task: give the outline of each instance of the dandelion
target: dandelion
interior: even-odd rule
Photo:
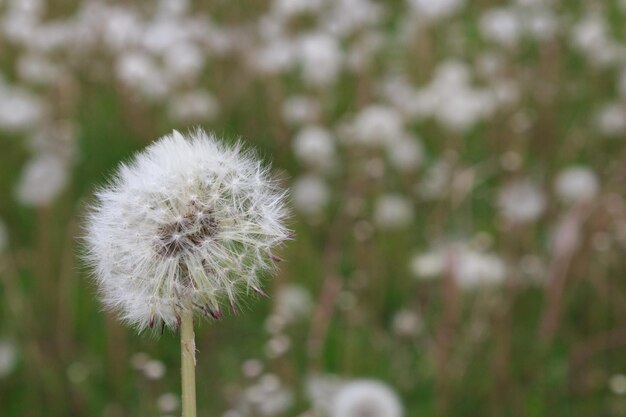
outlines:
[[[219,103],[211,94],[203,90],[195,90],[175,96],[171,99],[168,105],[168,115],[174,120],[180,122],[207,121],[211,121],[219,114]]]
[[[19,183],[17,189],[17,195],[18,199],[22,204],[30,206],[46,206],[62,192],[68,181],[68,164],[61,158],[51,153],[41,152],[33,157],[25,166]]]
[[[140,329],[159,327],[180,328],[183,366],[183,416],[195,416],[195,346],[193,332],[193,316],[197,315],[220,319],[225,302],[234,312],[240,296],[252,292],[262,294],[258,275],[274,269],[273,247],[287,239],[290,234],[283,224],[286,217],[285,195],[252,152],[243,150],[241,144],[230,147],[223,144],[214,136],[198,130],[186,137],[176,131],[160,139],[119,169],[110,184],[96,193],[97,201],[91,209],[86,226],[86,259],[92,266],[105,306],[119,313],[122,320]]]
[[[583,201],[590,201],[597,195],[599,187],[597,177],[594,171],[587,167],[583,166],[572,166],[559,173],[555,182],[555,190],[557,194],[563,201],[571,203]]]
[[[503,259],[495,254],[473,247],[466,243],[450,243],[433,249],[427,252],[414,256],[410,263],[410,269],[413,274],[420,279],[429,280],[441,277],[449,271],[454,272],[454,278],[463,289],[470,290],[502,283],[506,279],[507,267]]]
[[[404,309],[397,312],[394,316],[392,322],[392,329],[395,335],[402,338],[412,338],[418,335],[422,330],[424,325],[421,317],[414,312],[408,309]]]
[[[401,195],[395,194],[388,194],[381,197],[377,201],[374,210],[374,219],[377,226],[382,230],[398,230],[403,228],[409,224],[413,218],[413,208],[410,201]]]
[[[320,177],[313,175],[307,175],[298,179],[293,186],[293,198],[296,209],[308,216],[315,217],[321,215],[328,203],[330,198],[330,192],[326,183]]]
[[[518,180],[507,185],[502,189],[498,197],[498,204],[504,218],[514,223],[527,223],[536,220],[544,211],[546,204],[545,197],[541,189],[528,180]]]
[[[348,383],[340,389],[335,398],[331,407],[331,417],[357,417],[366,415],[372,417],[402,417],[403,413],[402,406],[396,393],[388,386],[380,382],[373,380],[357,380]]]
[[[8,376],[12,373],[16,366],[18,357],[17,350],[15,344],[11,340],[2,338],[0,341],[0,380]]]
[[[309,126],[302,129],[295,137],[293,143],[293,150],[297,158],[307,165],[314,167],[319,168],[323,171],[327,171],[332,168],[335,162],[335,145],[334,140],[330,132],[322,127],[314,126]]]

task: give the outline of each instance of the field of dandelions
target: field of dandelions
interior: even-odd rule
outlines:
[[[246,298],[238,313],[200,322],[196,330],[198,415],[219,417],[626,416],[626,0],[481,0],[278,0],[259,2],[164,0],[146,2],[6,0],[0,2],[0,416],[180,416],[179,340],[175,330],[135,332],[103,309],[91,272],[83,260],[86,209],[119,163],[173,129],[186,134],[197,127],[256,151],[289,192],[291,240],[276,252],[277,275],[260,281],[267,297]]]

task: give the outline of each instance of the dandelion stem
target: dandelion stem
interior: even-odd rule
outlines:
[[[189,310],[183,310],[181,317],[180,333],[181,337],[181,366],[182,388],[182,417],[196,417],[196,398],[195,375],[195,367],[196,363],[195,354],[195,345],[193,323],[193,312]]]

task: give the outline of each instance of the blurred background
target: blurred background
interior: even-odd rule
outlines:
[[[4,0],[0,2],[0,415],[5,416],[179,416],[179,341],[176,334],[138,335],[102,310],[88,272],[78,257],[85,205],[117,164],[165,133],[201,126],[232,142],[240,138],[259,151],[291,190],[295,239],[283,249],[279,276],[266,284],[269,299],[252,299],[242,314],[204,323],[197,329],[199,415],[221,417],[626,416],[626,201],[626,0],[478,0],[396,0],[152,1]]]

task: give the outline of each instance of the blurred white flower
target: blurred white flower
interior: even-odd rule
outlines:
[[[514,223],[526,223],[531,222],[539,218],[545,209],[546,203],[544,194],[538,186],[529,180],[519,180],[510,183],[501,189],[498,198],[498,205],[502,215],[506,219]]]
[[[451,16],[461,8],[464,4],[464,0],[439,0],[435,1],[431,0],[407,0],[408,3],[413,12],[429,21],[436,21]]]
[[[23,170],[17,189],[17,198],[22,204],[32,206],[44,206],[50,204],[60,193],[65,187],[69,178],[69,168],[67,162],[63,159],[51,153],[42,152],[37,154],[29,160]]]
[[[155,360],[150,360],[146,362],[142,368],[144,375],[147,379],[156,380],[161,379],[165,375],[166,369],[165,365],[161,361]]]
[[[190,4],[190,0],[158,0],[158,10],[159,14],[165,17],[169,16],[173,18],[176,16],[183,15],[189,11]]]
[[[188,83],[200,74],[204,66],[205,56],[203,52],[196,46],[188,42],[184,42],[175,45],[165,51],[163,58],[166,76],[172,83],[176,84],[181,83],[181,84]]]
[[[300,96],[293,96],[288,98],[283,102],[282,109],[282,115],[284,119],[288,124],[295,125],[315,122],[319,117],[321,112],[319,103],[314,97]]]
[[[422,331],[423,327],[423,322],[421,317],[413,311],[408,309],[404,309],[397,312],[394,316],[392,322],[392,329],[394,334],[399,337],[410,338],[414,337]]]
[[[273,0],[271,6],[272,12],[283,18],[289,18],[300,15],[314,13],[318,12],[324,4],[323,0]]]
[[[382,105],[370,105],[359,112],[349,126],[349,136],[353,143],[368,147],[381,147],[394,142],[404,135],[403,126],[403,122],[400,114],[393,108]]]
[[[396,393],[387,385],[375,380],[355,380],[346,384],[340,389],[335,398],[331,407],[330,412],[330,417],[361,417],[365,415],[369,417],[403,417],[403,407]]]
[[[335,164],[335,143],[331,132],[324,128],[312,125],[303,128],[299,131],[294,139],[292,144],[294,152],[297,158],[307,165],[327,171],[333,168]]]
[[[375,204],[374,211],[374,223],[382,230],[398,230],[407,226],[412,220],[414,216],[413,211],[413,206],[410,200],[403,196],[398,194],[387,194],[378,198]]]
[[[265,348],[267,356],[271,359],[275,359],[287,353],[291,346],[291,341],[288,336],[282,334],[278,334],[271,337],[268,341]]]
[[[330,34],[344,38],[348,37],[359,31],[364,30],[379,23],[384,14],[385,9],[381,3],[370,0],[335,0],[335,1],[327,3],[330,7],[321,23],[323,30]]]
[[[244,376],[248,378],[256,378],[262,373],[264,366],[261,360],[257,359],[247,359],[242,365],[241,369]]]
[[[152,100],[158,100],[163,98],[169,93],[170,87],[164,72],[159,68],[153,58],[147,54],[142,52],[128,52],[118,56],[115,69],[117,77],[123,82],[126,87],[140,94],[147,99]]]
[[[295,61],[296,57],[296,48],[292,40],[281,38],[277,38],[268,41],[256,49],[250,59],[250,65],[261,74],[278,74],[291,68]]]
[[[248,388],[245,393],[245,401],[248,402],[259,415],[269,417],[278,415],[284,413],[293,405],[294,399],[293,393],[288,388],[284,387],[279,377],[273,374],[265,374],[259,379],[258,383]]]
[[[163,137],[135,157],[130,163],[121,165],[116,176],[109,186],[100,190],[88,218],[86,229],[87,261],[92,264],[106,306],[118,312],[123,320],[142,330],[159,322],[172,328],[177,327],[182,309],[218,319],[222,314],[222,305],[225,301],[235,311],[237,298],[251,290],[261,294],[258,272],[273,269],[272,248],[289,237],[283,221],[287,213],[282,192],[252,151],[243,151],[241,145],[227,146],[214,136],[198,130],[186,137],[177,132]]]
[[[610,377],[609,382],[609,387],[615,395],[626,395],[626,375],[622,374],[615,374]]]
[[[570,41],[574,48],[578,50],[585,55],[589,62],[597,66],[605,66],[610,65],[622,58],[620,56],[619,48],[610,37],[606,21],[600,13],[591,12],[580,21],[571,27],[571,36]]]
[[[219,105],[217,101],[209,92],[202,90],[196,90],[175,95],[168,100],[168,114],[174,121],[181,122],[186,122],[211,121],[215,119],[219,112]]]
[[[0,339],[0,379],[5,378],[11,374],[15,368],[17,364],[18,354],[16,347],[14,343],[8,339]]]
[[[618,136],[626,131],[626,107],[620,103],[611,103],[603,106],[596,114],[596,125],[600,133],[607,136]]]
[[[409,268],[413,275],[420,278],[428,279],[435,278],[443,274],[445,270],[445,260],[440,250],[436,250],[416,255],[411,259]]]
[[[327,414],[333,404],[336,395],[344,383],[342,379],[336,375],[326,374],[311,374],[306,378],[305,385],[305,391],[308,398],[314,409]]]
[[[179,396],[174,393],[165,393],[158,398],[157,402],[159,409],[162,413],[174,413],[179,408],[180,400]]]
[[[410,266],[411,271],[417,278],[424,279],[440,278],[447,273],[451,273],[463,289],[471,289],[487,285],[500,284],[506,277],[506,266],[503,260],[496,255],[472,247],[464,243],[453,243],[440,246],[422,254],[415,255],[411,261]]]
[[[499,8],[490,9],[481,16],[479,23],[480,29],[483,36],[490,41],[507,46],[512,46],[516,45],[521,34],[522,26],[519,17],[514,8],[501,7]]]
[[[426,200],[435,200],[443,197],[450,189],[452,178],[452,167],[448,161],[441,159],[430,166],[425,175],[417,190],[419,196]]]
[[[555,190],[557,195],[564,201],[570,203],[582,201],[590,201],[597,195],[599,187],[598,180],[595,172],[588,167],[584,166],[572,166],[560,172],[555,181]]]
[[[411,172],[416,170],[422,163],[424,158],[423,149],[421,143],[417,137],[405,136],[394,142],[390,142],[387,146],[387,155],[390,162],[395,168],[402,172]]]
[[[306,215],[313,216],[320,215],[329,202],[330,196],[330,192],[327,185],[324,180],[317,176],[312,175],[309,175],[298,178],[294,183],[292,189],[292,196],[295,208],[299,211]]]
[[[471,128],[478,122],[487,118],[495,112],[496,106],[496,96],[487,88],[475,88],[470,85],[470,70],[467,64],[461,61],[452,59],[442,62],[437,66],[434,77],[429,84],[418,91],[414,99],[414,113],[420,117],[432,117],[445,128],[456,133],[462,133]]]
[[[0,79],[0,130],[12,132],[20,132],[29,130],[37,126],[38,122],[42,120],[45,108],[44,102],[37,96],[22,89],[3,85]]]
[[[305,288],[296,284],[290,284],[280,288],[276,294],[276,305],[275,309],[276,313],[284,318],[288,323],[304,319],[309,317],[314,305],[311,293]]]
[[[336,79],[342,66],[343,57],[342,52],[337,41],[334,37],[324,33],[312,33],[303,37],[298,41],[297,50],[297,54],[304,81],[310,85],[315,86],[326,86],[333,83]]]

